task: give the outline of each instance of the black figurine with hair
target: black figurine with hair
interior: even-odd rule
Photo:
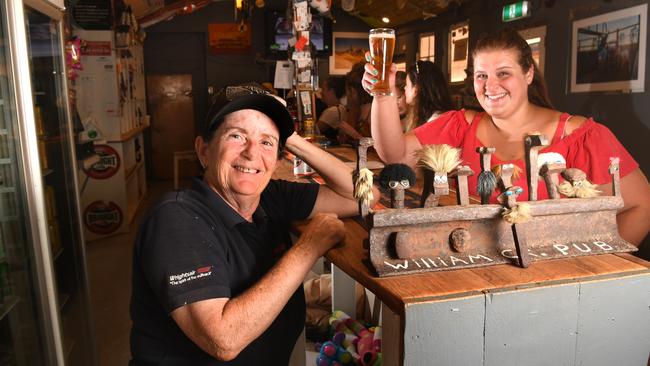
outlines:
[[[413,169],[411,169],[408,165],[402,164],[390,164],[385,166],[383,170],[380,172],[379,179],[380,187],[387,190],[390,189],[390,181],[408,181],[409,186],[413,186],[416,181],[416,175]]]

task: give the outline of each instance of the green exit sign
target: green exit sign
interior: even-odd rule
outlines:
[[[516,3],[510,4],[503,7],[502,14],[502,21],[507,22],[531,16],[530,1],[522,1]]]

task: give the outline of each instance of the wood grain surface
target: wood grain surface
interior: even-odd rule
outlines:
[[[644,272],[650,272],[650,263],[629,254],[609,254],[533,262],[528,268],[523,269],[513,264],[491,266],[487,267],[436,272],[381,278],[377,277],[369,260],[367,245],[368,232],[356,218],[344,219],[346,230],[346,238],[340,245],[332,249],[326,254],[326,258],[372,292],[398,315],[404,315],[404,305],[444,298],[462,297],[490,291],[575,282],[591,281],[616,276],[631,275]],[[276,176],[295,181],[305,180],[293,175],[292,170],[286,171],[287,167],[293,169],[289,162],[285,161],[276,172]],[[345,159],[354,159],[354,150],[350,148],[331,148],[337,157]],[[306,223],[302,222],[295,225],[294,232],[299,235]],[[445,199],[444,204],[456,204],[455,198],[450,195],[449,200]]]

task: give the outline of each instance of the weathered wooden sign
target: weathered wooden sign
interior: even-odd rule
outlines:
[[[551,199],[516,202],[516,196],[523,190],[511,184],[512,168],[505,166],[501,177],[502,193],[500,197],[501,204],[467,204],[467,179],[457,179],[458,206],[437,207],[437,196],[442,190],[434,184],[447,183],[446,179],[429,179],[424,183],[435,185],[423,189],[422,209],[391,208],[369,213],[366,218],[369,230],[369,243],[370,259],[377,273],[380,277],[422,272],[459,269],[510,263],[526,268],[533,261],[620,252],[630,252],[638,249],[619,236],[616,218],[617,210],[624,206],[619,187],[618,159],[613,158],[610,165],[614,195],[588,198],[561,198],[557,191],[558,180],[557,175],[564,169],[562,164],[555,161],[538,166],[534,163],[534,171],[544,179]],[[363,168],[367,149],[370,144],[366,143],[359,146],[359,169]],[[470,171],[461,164],[448,176],[465,177]],[[528,160],[537,162],[537,148],[528,148]],[[535,136],[529,145],[537,147],[547,140],[541,136]],[[518,210],[519,216],[514,220],[503,214]],[[538,182],[529,179],[529,189]],[[365,214],[368,207],[361,207],[360,211]],[[434,172],[436,177],[442,177],[441,172]],[[392,207],[400,207],[398,200]]]
[[[386,209],[370,215],[370,259],[379,276],[386,276],[420,272],[466,268],[508,263],[519,264],[511,225],[501,217],[502,205],[487,205],[453,206],[413,209]],[[635,247],[623,240],[618,234],[616,223],[616,211],[623,205],[621,197],[611,196],[587,199],[575,199],[549,200],[529,202],[533,219],[517,226],[527,240],[527,252],[531,261],[608,253],[635,251]]]

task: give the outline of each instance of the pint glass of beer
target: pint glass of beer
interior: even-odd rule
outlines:
[[[377,29],[371,29],[369,35],[370,54],[372,58],[371,63],[379,73],[376,77],[378,81],[374,86],[370,92],[371,95],[391,95],[388,77],[392,62],[395,44],[395,33],[393,29],[385,28],[379,28]]]

